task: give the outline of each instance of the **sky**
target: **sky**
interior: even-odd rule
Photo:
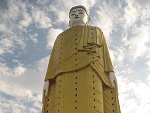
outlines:
[[[122,113],[150,113],[150,49],[150,0],[0,0],[0,113],[41,113],[42,105],[42,90],[44,83],[44,78],[46,73],[48,62],[53,45],[54,42],[58,34],[69,28],[68,24],[69,20],[68,16],[70,8],[77,5],[84,5],[88,10],[91,21],[88,25],[96,26],[102,29],[107,41],[110,50],[111,58],[113,62],[118,83],[120,105]]]

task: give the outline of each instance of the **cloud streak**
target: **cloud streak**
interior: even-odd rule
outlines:
[[[15,113],[29,112],[32,113],[39,113],[39,110],[40,112],[42,106],[41,102],[42,96],[42,89],[44,81],[45,71],[46,73],[48,58],[50,57],[46,57],[40,60],[35,63],[37,65],[36,68],[32,69],[28,68],[24,68],[20,66],[17,67],[13,69],[8,68],[7,66],[2,66],[6,68],[5,71],[5,73],[1,73],[0,88],[0,112],[5,112],[10,113],[8,112]],[[9,106],[9,109],[5,109],[8,108]],[[31,106],[32,104],[32,108]]]

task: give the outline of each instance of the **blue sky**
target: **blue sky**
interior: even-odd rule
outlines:
[[[72,0],[0,0],[0,113],[40,113],[42,106],[41,100],[42,98],[42,90],[44,82],[44,79],[47,68],[49,57],[55,40],[58,34],[69,28],[68,21],[69,21],[68,16],[69,9],[73,6],[78,5],[84,5],[88,9],[91,20],[90,25],[96,26],[101,28],[105,35],[108,43],[118,82],[120,104],[122,113],[150,113],[150,49],[150,1],[146,0]]]

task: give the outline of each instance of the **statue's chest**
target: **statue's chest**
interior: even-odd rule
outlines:
[[[95,27],[87,26],[76,26],[74,27],[69,29],[65,31],[58,36],[58,39],[56,43],[58,44],[62,44],[62,45],[66,46],[70,44],[77,45],[87,46],[87,44],[97,44],[98,40],[96,29]],[[57,43],[58,42],[60,43]]]

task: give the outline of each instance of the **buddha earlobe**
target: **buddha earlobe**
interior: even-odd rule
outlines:
[[[69,25],[71,28],[71,23],[69,19]]]
[[[91,19],[88,15],[88,23],[89,21],[90,23]]]
[[[87,26],[89,22],[90,24],[91,19],[88,15],[88,22],[87,20],[86,24]]]
[[[89,21],[91,21],[91,18],[89,16]]]

